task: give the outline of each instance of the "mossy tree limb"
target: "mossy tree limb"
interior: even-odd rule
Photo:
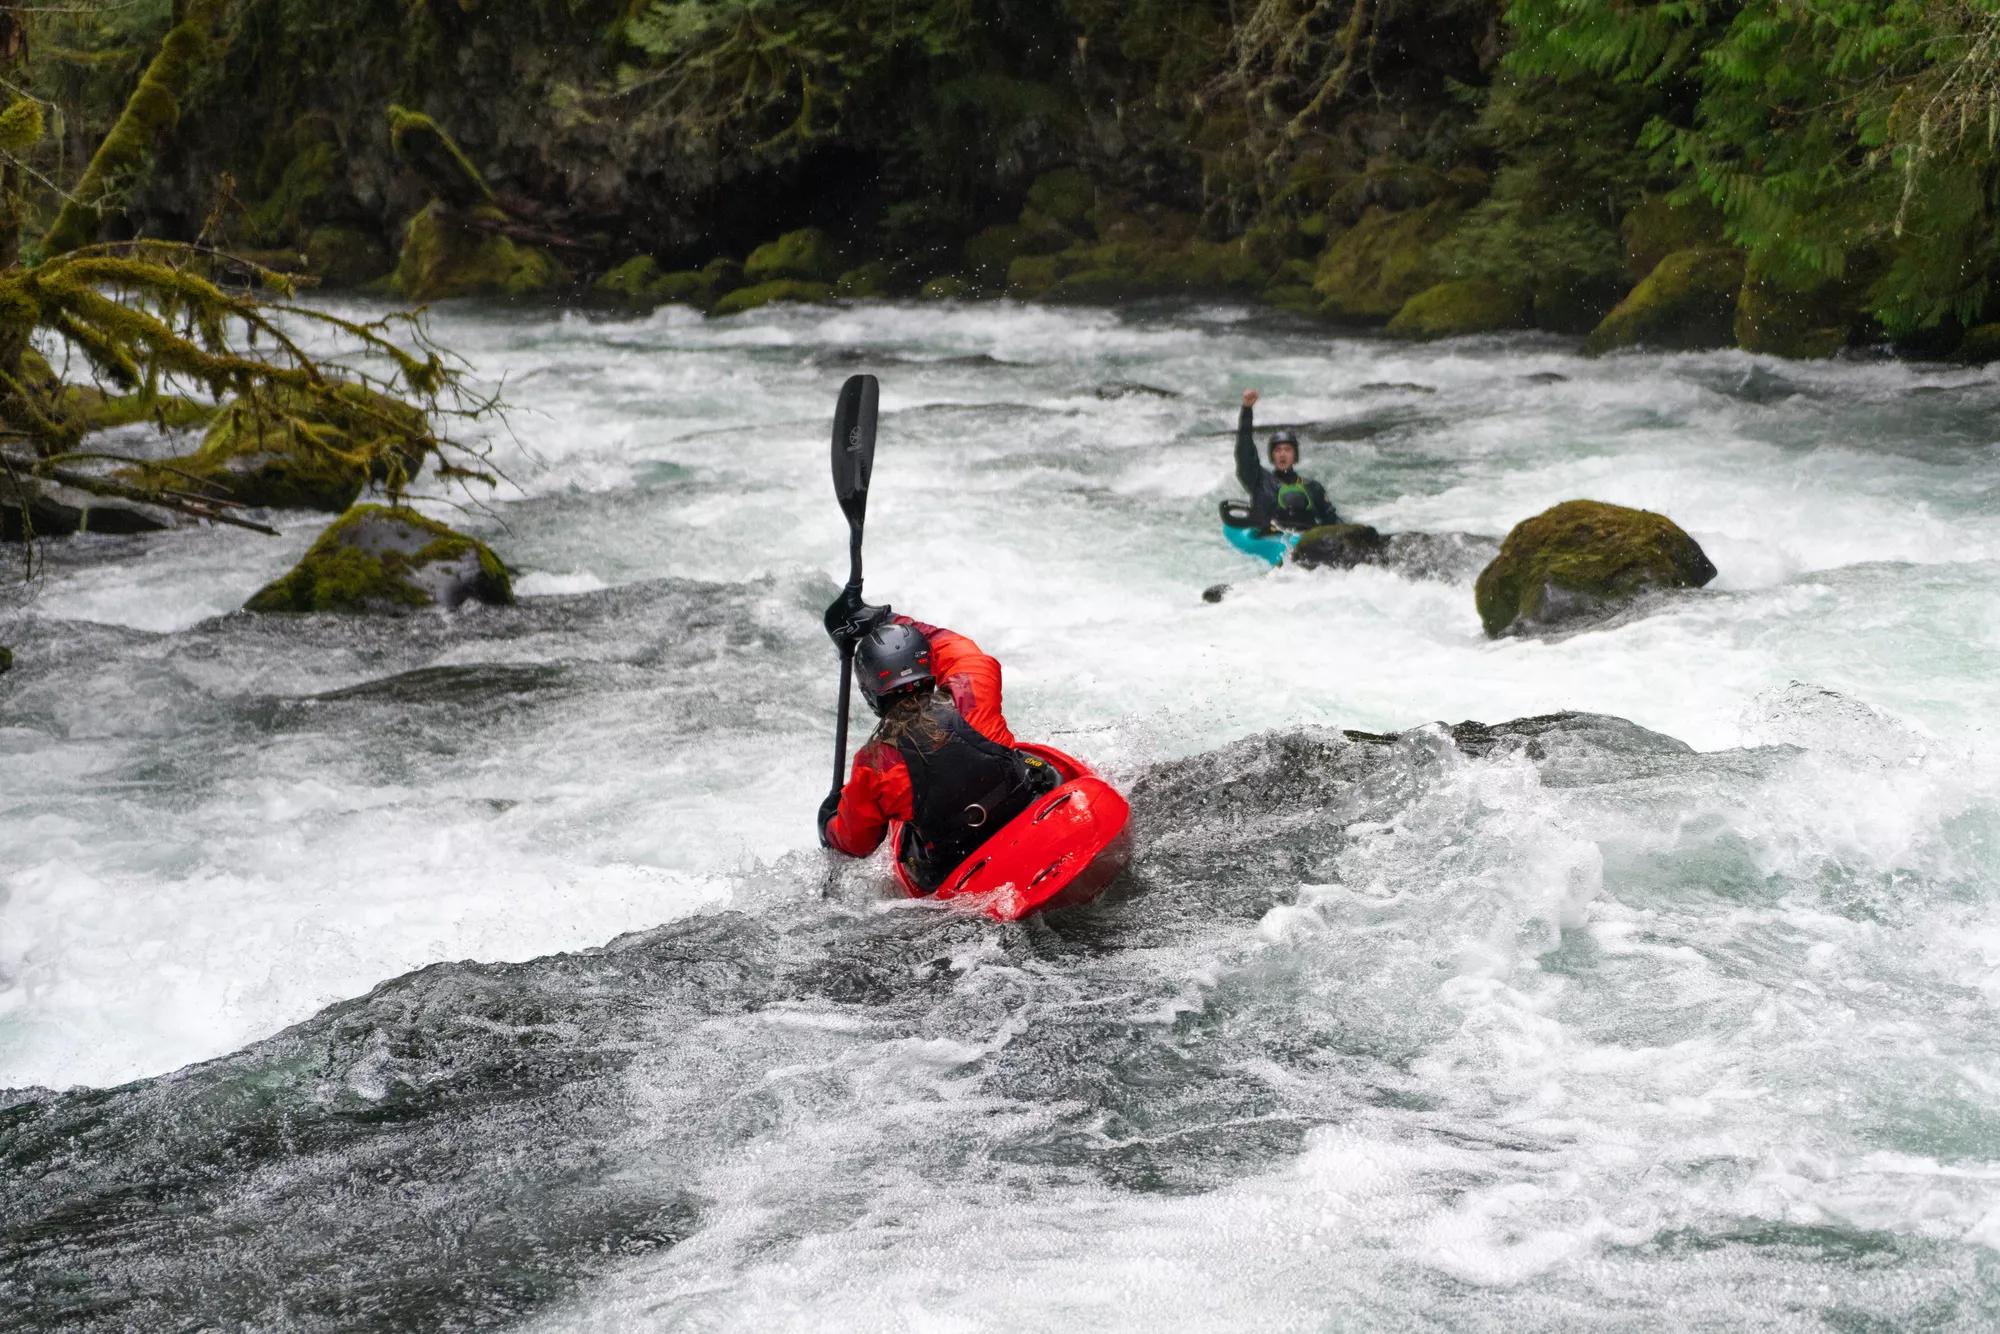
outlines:
[[[97,148],[78,183],[43,239],[44,252],[58,256],[97,240],[106,209],[178,122],[181,99],[212,56],[212,27],[222,7],[221,0],[188,0],[177,8],[177,18],[126,103],[123,112]]]

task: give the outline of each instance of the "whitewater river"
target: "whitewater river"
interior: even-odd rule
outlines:
[[[0,1327],[32,1329],[1178,1329],[1991,1328],[2000,1303],[2000,376],[1886,362],[1792,365],[1727,354],[1582,360],[1567,343],[1495,339],[1424,348],[1346,337],[1244,310],[880,305],[627,320],[447,309],[434,327],[513,407],[488,439],[509,482],[471,511],[433,505],[519,568],[520,606],[382,621],[231,614],[307,546],[324,519],[281,513],[277,540],[227,528],[52,545],[43,579],[0,623],[18,666],[0,681],[0,1091]],[[1138,848],[1127,876],[1091,909],[1011,927],[892,897],[880,863],[834,867],[815,845],[811,815],[829,780],[835,659],[818,619],[845,572],[845,529],[827,483],[828,416],[843,378],[877,372],[883,411],[867,542],[870,597],[972,635],[1005,662],[1009,721],[1094,762],[1133,795]],[[1219,537],[1237,396],[1255,385],[1263,425],[1292,424],[1342,513],[1383,528],[1493,538],[1554,502],[1582,496],[1664,511],[1700,540],[1721,576],[1634,619],[1554,641],[1484,639],[1468,571],[1263,572]]]

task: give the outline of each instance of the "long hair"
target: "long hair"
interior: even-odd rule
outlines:
[[[926,685],[897,696],[885,706],[871,741],[893,748],[907,736],[924,751],[934,750],[947,739],[946,728],[926,712],[928,704],[936,697],[934,686]]]

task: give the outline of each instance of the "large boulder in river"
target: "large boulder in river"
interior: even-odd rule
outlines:
[[[290,572],[258,592],[244,607],[251,612],[290,612],[401,613],[428,606],[456,607],[469,600],[501,605],[515,601],[506,568],[486,545],[406,508],[359,506],[328,527]]]
[[[414,478],[434,444],[424,411],[357,384],[341,384],[327,398],[284,387],[237,399],[214,418],[197,453],[129,469],[124,476],[139,484],[198,493],[252,507],[306,509],[338,514],[350,507],[371,480],[403,484]]]
[[[498,206],[487,204],[459,210],[435,199],[408,223],[394,272],[388,281],[392,293],[408,301],[425,302],[458,297],[514,298],[548,293],[563,285],[569,277],[561,265],[545,250],[506,235],[513,221]]]
[[[1657,513],[1587,500],[1571,500],[1515,526],[1477,580],[1475,597],[1482,624],[1490,637],[1600,618],[1648,591],[1703,587],[1717,572],[1698,544],[1672,521]]]
[[[1666,256],[1603,320],[1589,336],[1586,349],[1593,353],[1638,346],[1670,350],[1693,350],[1734,346],[1737,295],[1745,277],[1742,254],[1725,246],[1680,250]]]

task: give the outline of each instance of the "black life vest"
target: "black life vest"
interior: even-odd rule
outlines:
[[[910,771],[913,815],[899,853],[930,889],[997,831],[1021,812],[1040,791],[1022,754],[983,735],[963,719],[946,694],[934,693],[923,706],[923,717],[894,742]],[[926,751],[913,733],[942,735],[943,739]]]

